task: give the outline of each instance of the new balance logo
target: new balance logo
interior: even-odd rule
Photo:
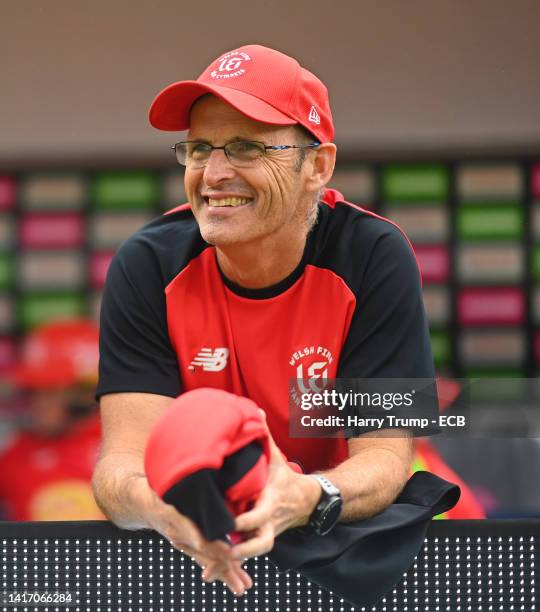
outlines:
[[[319,115],[315,107],[313,106],[312,106],[309,113],[308,120],[318,125],[320,124],[321,120]]]
[[[209,348],[202,348],[187,368],[191,371],[195,371],[196,367],[202,367],[203,371],[214,372],[221,371],[226,367],[229,355],[229,349],[224,347],[220,348],[213,349]]]

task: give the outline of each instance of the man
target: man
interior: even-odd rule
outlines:
[[[10,436],[0,454],[0,505],[4,506],[6,519],[16,521],[72,520],[103,520],[103,516],[96,504],[91,487],[91,478],[101,438],[99,416],[94,396],[98,365],[98,328],[94,323],[84,320],[65,320],[43,324],[28,334],[23,344],[21,359],[11,377],[16,389],[23,394],[28,410],[20,430]]]
[[[99,395],[102,409],[103,447],[94,476],[95,498],[112,521],[125,528],[153,528],[204,566],[203,579],[220,578],[238,595],[251,586],[251,579],[241,567],[243,559],[270,551],[276,536],[288,528],[312,524],[327,493],[320,480],[292,471],[279,451],[309,472],[322,472],[343,504],[340,521],[371,517],[393,502],[407,480],[411,459],[411,438],[374,434],[349,439],[291,439],[288,434],[288,383],[291,378],[382,377],[433,378],[433,366],[416,262],[408,241],[394,225],[345,202],[337,192],[324,189],[333,174],[336,152],[333,123],[325,85],[290,57],[259,45],[249,45],[219,56],[196,81],[175,82],[155,97],[149,119],[156,128],[175,131],[189,130],[186,140],[175,145],[176,158],[185,168],[185,188],[189,202],[143,228],[122,246],[110,268],[103,302]],[[253,510],[237,517],[235,528],[250,535],[247,540],[234,546],[206,541],[190,521],[155,496],[145,477],[142,458],[150,429],[177,394],[201,387],[216,387],[253,399],[264,412],[273,441],[268,483]]]

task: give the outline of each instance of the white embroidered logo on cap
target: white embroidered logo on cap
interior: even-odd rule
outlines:
[[[308,120],[313,123],[319,125],[321,121],[320,117],[315,107],[313,106],[312,106],[309,113]]]
[[[218,68],[210,73],[210,76],[215,79],[227,79],[239,76],[245,73],[247,71],[242,66],[243,62],[252,60],[246,52],[233,51],[224,55],[217,60],[218,64]]]

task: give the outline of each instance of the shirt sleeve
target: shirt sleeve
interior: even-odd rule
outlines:
[[[100,354],[99,379],[96,395],[98,399],[104,394],[119,392],[139,392],[152,393],[175,397],[181,393],[181,382],[177,358],[168,334],[165,297],[165,283],[156,254],[150,245],[140,238],[132,238],[123,244],[114,258],[109,269],[103,296],[100,320]]]
[[[342,351],[339,366],[339,376],[345,378],[361,377],[410,378],[427,378],[435,376],[427,321],[423,304],[419,269],[412,249],[405,237],[396,229],[380,236],[373,248],[360,287],[355,291],[357,303],[347,338]]]
[[[398,379],[423,379],[420,385],[422,392],[420,411],[430,416],[430,429],[420,435],[427,435],[439,430],[432,427],[432,419],[438,412],[434,367],[428,326],[423,303],[419,268],[412,248],[400,230],[391,225],[389,229],[379,236],[370,253],[361,282],[355,292],[357,301],[350,327],[341,355],[338,370],[338,379],[392,379],[392,382],[381,382],[379,390],[403,389],[408,383],[398,383]],[[376,383],[371,388],[378,388]]]

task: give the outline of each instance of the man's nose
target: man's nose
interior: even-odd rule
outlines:
[[[225,180],[229,180],[235,176],[235,170],[222,149],[212,150],[204,170],[204,181],[209,186],[216,185]]]

